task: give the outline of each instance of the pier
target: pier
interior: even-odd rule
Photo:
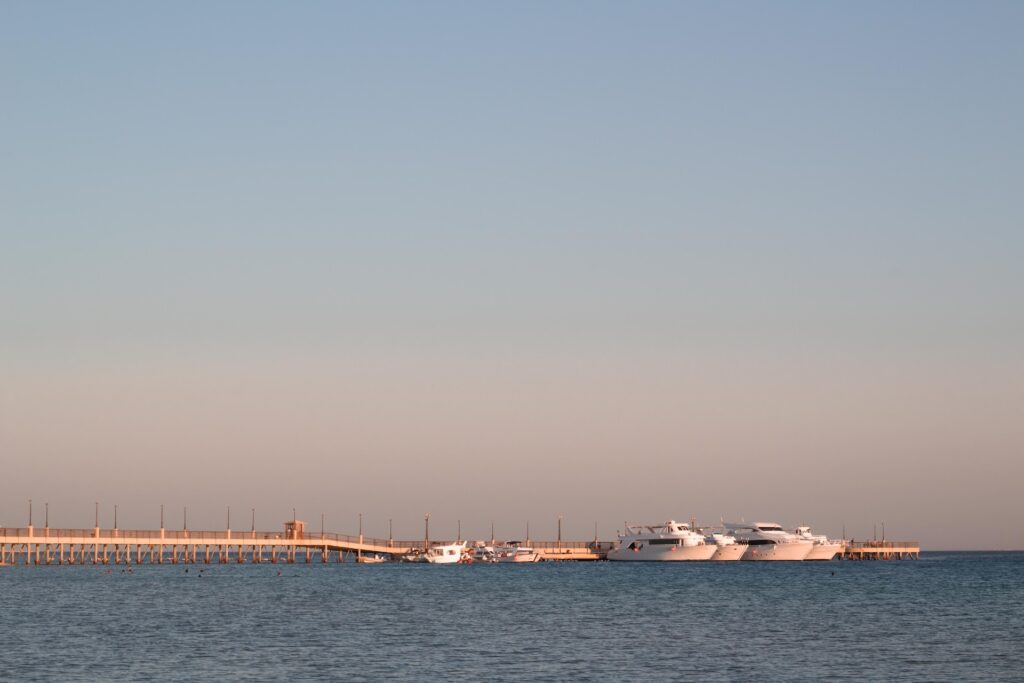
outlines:
[[[363,555],[397,557],[422,550],[429,544],[454,542],[438,540],[401,541],[328,533],[307,533],[301,521],[286,523],[284,530],[274,531],[131,530],[94,528],[84,529],[32,528],[0,528],[0,564],[49,565],[207,564],[248,563],[342,562],[348,559],[361,560]],[[611,542],[530,541],[545,560],[603,560]]]
[[[0,529],[0,564],[16,564],[20,558],[23,564],[111,564],[246,563],[294,563],[299,558],[312,562],[344,561],[347,554],[359,559],[362,554],[401,555],[423,547],[423,541],[416,543],[328,533],[308,534],[298,524],[289,522],[283,531],[245,531],[149,530],[32,528]]]
[[[889,560],[920,559],[920,544],[915,541],[866,541],[862,542],[846,541],[839,555],[840,560]]]

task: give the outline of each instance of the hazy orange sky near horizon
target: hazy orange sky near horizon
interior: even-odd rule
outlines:
[[[709,5],[453,7],[217,6],[202,11],[125,5],[9,8],[0,32],[0,122],[0,526],[25,526],[32,498],[34,523],[62,527],[92,526],[94,502],[101,502],[102,524],[152,528],[164,503],[168,526],[222,528],[230,505],[233,528],[277,528],[295,511],[313,527],[354,534],[360,512],[369,535],[419,538],[428,512],[434,537],[489,537],[492,520],[498,537],[554,538],[560,515],[565,538],[611,538],[624,521],[764,519],[838,535],[919,540],[926,549],[1024,549],[1019,489],[1024,480],[1024,146],[1020,6],[934,4],[925,12],[906,6]]]

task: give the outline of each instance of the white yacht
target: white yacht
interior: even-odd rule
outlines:
[[[779,524],[771,522],[755,522],[751,523],[725,524],[726,527],[739,542],[746,543],[748,547],[741,559],[745,560],[804,560],[813,548],[813,542],[796,536],[785,531]]]
[[[506,545],[496,548],[495,561],[499,563],[530,563],[539,562],[541,558],[539,553],[535,551],[532,547],[521,545],[517,542],[512,542]]]
[[[458,542],[450,544],[434,545],[428,549],[424,556],[427,562],[433,564],[456,564],[461,562],[463,558],[463,554],[466,548],[466,542]]]
[[[626,525],[624,533],[619,534],[618,546],[608,551],[606,559],[616,561],[667,561],[710,560],[717,551],[718,545],[706,543],[704,536],[692,530],[688,524],[670,520],[661,525]]]
[[[712,532],[705,535],[705,542],[716,545],[717,549],[715,553],[711,558],[714,561],[736,561],[741,559],[749,547],[747,543],[738,541],[734,536],[719,532]]]
[[[804,560],[832,560],[842,548],[842,542],[828,539],[826,535],[817,535],[813,534],[809,526],[798,526],[793,533],[798,537],[813,542],[812,550]]]

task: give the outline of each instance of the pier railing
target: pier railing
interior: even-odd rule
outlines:
[[[550,550],[567,549],[588,550],[605,551],[613,545],[611,542],[587,541],[531,541],[523,544],[528,545],[536,550]]]
[[[291,532],[280,530],[202,530],[180,529],[131,530],[107,528],[57,528],[53,527],[13,528],[0,527],[0,537],[32,539],[83,538],[123,539],[130,540],[163,538],[164,541],[185,540],[194,542],[202,540],[219,541],[237,541],[251,539],[262,541],[273,540],[291,541],[296,540],[312,542],[323,540],[354,544],[407,547],[424,545],[423,539],[413,541],[375,538],[369,536],[349,535],[326,532]],[[603,541],[494,541],[499,545],[515,543],[541,550],[570,549],[606,549],[613,544]],[[430,544],[449,544],[457,542],[453,539],[430,539]]]
[[[287,542],[298,541],[313,543],[318,540],[334,541],[340,543],[369,545],[385,547],[391,546],[404,547],[417,544],[422,545],[422,541],[401,541],[364,536],[314,532],[290,533],[286,531],[246,530],[197,530],[175,529],[135,530],[92,528],[69,529],[48,527],[20,528],[0,527],[0,537],[36,540],[66,538],[88,538],[121,539],[129,541],[161,539],[165,542],[182,541],[226,541],[237,542],[246,540],[269,541],[279,540]]]
[[[894,548],[919,547],[918,541],[879,541],[875,540],[869,541],[857,541],[849,540],[844,542],[845,547],[852,549],[865,548]]]

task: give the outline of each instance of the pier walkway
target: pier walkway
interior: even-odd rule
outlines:
[[[284,531],[127,530],[119,529],[0,528],[0,564],[66,565],[79,564],[246,563],[295,563],[299,557],[306,562],[343,562],[347,557],[358,560],[364,555],[395,557],[421,551],[428,545],[455,542],[450,540],[404,541],[328,533],[312,533],[286,526]],[[547,560],[603,560],[611,542],[531,541],[531,545]]]
[[[328,533],[312,534],[301,531],[212,531],[178,530],[64,529],[27,527],[23,528],[0,528],[0,564],[12,564],[21,560],[25,564],[121,564],[160,563],[295,562],[297,557],[304,556],[305,561],[343,561],[346,554],[401,555],[423,547],[424,541],[416,543]]]

